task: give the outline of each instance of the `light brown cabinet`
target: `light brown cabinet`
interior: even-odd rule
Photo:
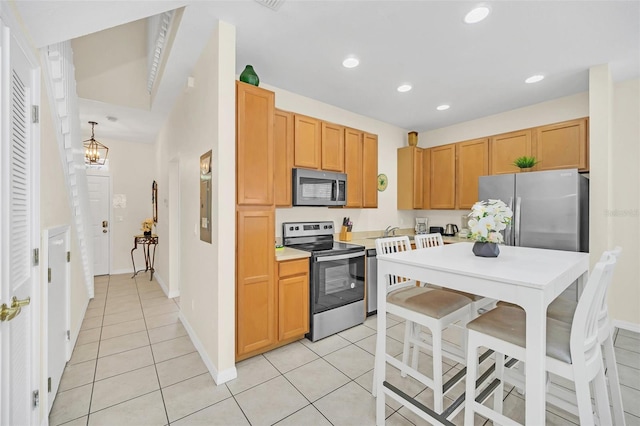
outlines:
[[[362,177],[363,191],[363,208],[378,208],[378,187],[377,183],[378,169],[378,136],[373,134],[364,133],[363,138],[363,173]]]
[[[430,209],[454,209],[456,205],[456,144],[449,144],[430,148],[431,153],[430,172],[431,179],[430,198]]]
[[[422,209],[430,209],[431,203],[431,175],[430,171],[431,163],[431,149],[423,149],[423,200]]]
[[[400,210],[413,209],[423,209],[423,149],[409,146],[397,149],[397,174],[398,178],[397,187],[397,208]]]
[[[577,168],[581,171],[588,171],[588,152],[587,135],[588,129],[586,117],[581,119],[573,120],[535,128],[535,145],[534,155],[539,162],[536,169],[539,170],[549,170],[571,168]]]
[[[324,170],[339,172],[344,172],[344,141],[345,135],[343,126],[337,125],[323,121],[321,124],[321,169]]]
[[[274,201],[274,151],[273,136],[274,114],[274,93],[258,87],[240,82],[236,82],[236,131],[236,171],[237,205],[272,205]]]
[[[256,354],[275,344],[277,340],[276,329],[277,320],[276,301],[276,289],[274,272],[275,254],[273,243],[275,232],[275,213],[273,208],[262,210],[258,207],[238,207],[237,214],[237,228],[236,243],[237,247],[236,266],[236,361]]]
[[[345,172],[347,175],[347,202],[346,207],[363,208],[377,208],[378,197],[377,190],[377,174],[378,152],[377,135],[370,134],[354,129],[346,128],[344,132],[345,136],[345,148],[344,152],[345,164]]]
[[[274,126],[274,191],[275,205],[278,207],[290,207],[292,204],[292,178],[293,156],[293,138],[294,126],[292,113],[276,109],[275,111]]]
[[[513,173],[517,173],[521,170],[513,164],[516,158],[523,156],[532,156],[532,133],[531,129],[517,131],[493,136],[490,139],[490,156],[489,173],[492,175]]]
[[[363,132],[353,129],[345,128],[345,172],[347,175],[347,200],[346,207],[363,207]]]
[[[301,259],[297,260],[278,262],[278,341],[285,341],[294,338],[299,338],[309,331],[309,259]]]
[[[456,144],[457,153],[456,180],[456,203],[458,209],[468,209],[472,207],[474,203],[478,201],[478,177],[489,175],[489,142],[487,138],[461,142]]]
[[[321,169],[321,121],[311,117],[295,114],[294,119],[294,167],[299,167],[311,169]]]

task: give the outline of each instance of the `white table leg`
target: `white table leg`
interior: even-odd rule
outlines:
[[[526,358],[525,362],[526,402],[525,425],[541,425],[545,424],[545,403],[546,391],[545,387],[546,379],[546,306],[544,302],[544,296],[542,292],[538,294],[531,294],[524,306],[526,313]]]
[[[376,401],[376,425],[381,426],[385,425],[385,394],[383,388],[383,383],[385,379],[386,361],[386,286],[388,271],[392,266],[387,264],[379,259],[378,262],[378,275],[377,280],[378,284],[377,293],[377,299],[378,303],[377,310],[377,334],[374,373],[375,378],[374,382]]]

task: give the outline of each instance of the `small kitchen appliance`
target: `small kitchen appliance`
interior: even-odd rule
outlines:
[[[439,233],[443,235],[444,235],[444,228],[442,227],[436,226],[432,226],[430,227],[429,228],[429,233]]]
[[[365,290],[365,246],[334,241],[334,223],[330,222],[297,222],[283,223],[283,242],[284,246],[310,252],[310,329],[306,337],[313,342],[364,322],[365,314],[364,296]]]
[[[428,218],[417,218],[419,217],[415,218],[416,223],[415,228],[415,233],[418,234],[426,234],[428,227],[427,229]]]
[[[441,234],[444,236],[455,236],[455,235],[459,230],[458,226],[454,224],[447,224],[443,233]]]
[[[344,173],[331,172],[298,168],[292,169],[292,202],[293,206],[342,206],[346,205],[347,181],[347,175]]]

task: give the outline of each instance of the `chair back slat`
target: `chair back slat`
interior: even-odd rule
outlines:
[[[408,236],[398,236],[394,237],[380,238],[376,239],[376,255],[379,257],[388,254],[412,250],[412,248]],[[387,292],[391,291],[392,287],[396,288],[401,286],[414,285],[415,282],[404,277],[393,275],[391,275],[386,278]]]
[[[577,306],[573,321],[571,332],[570,342],[572,358],[576,361],[576,357],[583,358],[583,362],[588,363],[597,356],[600,356],[600,345],[598,341],[599,315],[602,308],[603,300],[606,296],[607,290],[612,280],[614,268],[616,263],[616,255],[610,251],[606,251],[595,266],[586,284]]]
[[[415,235],[414,240],[416,247],[416,249],[420,249],[438,246],[444,245],[441,233],[431,233],[429,234],[421,234]]]

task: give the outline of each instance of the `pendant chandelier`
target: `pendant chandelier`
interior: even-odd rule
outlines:
[[[96,165],[104,165],[107,157],[108,151],[108,147],[99,142],[95,140],[94,135],[94,126],[99,123],[93,121],[89,121],[92,127],[92,131],[91,138],[83,142],[83,146],[85,151],[85,164]]]

